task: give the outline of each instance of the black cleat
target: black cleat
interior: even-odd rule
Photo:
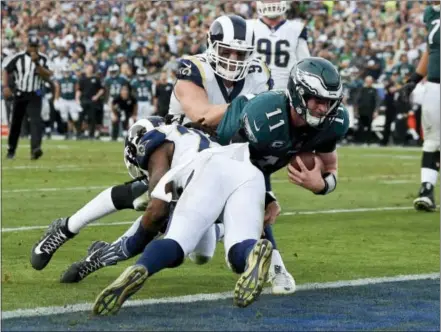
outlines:
[[[88,249],[88,255],[80,261],[73,263],[62,275],[60,279],[60,283],[78,283],[92,273],[98,271],[98,270],[107,266],[115,265],[119,262],[129,258],[124,252],[122,248],[122,242],[120,241],[112,244],[102,241],[95,241]]]
[[[30,261],[33,268],[37,270],[42,270],[47,265],[58,248],[59,248],[67,241],[75,235],[68,231],[67,226],[67,222],[68,218],[60,218],[54,221],[53,221],[45,233],[36,244],[32,247],[31,257]]]
[[[31,155],[31,160],[37,160],[43,155],[43,151],[41,149],[37,149],[33,151]]]
[[[434,188],[432,184],[427,182],[423,183],[422,184],[419,193],[419,197],[417,198],[413,201],[414,207],[417,211],[420,211],[433,212],[436,210],[436,206],[434,198]]]
[[[15,153],[13,152],[8,151],[7,155],[7,159],[10,159],[11,160],[15,158]]]

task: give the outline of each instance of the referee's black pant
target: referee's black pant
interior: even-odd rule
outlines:
[[[31,154],[40,149],[42,138],[42,121],[41,117],[42,97],[37,95],[36,93],[24,93],[18,97],[16,94],[13,105],[10,129],[8,140],[8,154],[15,154],[20,134],[23,119],[26,113],[30,120],[31,142]]]

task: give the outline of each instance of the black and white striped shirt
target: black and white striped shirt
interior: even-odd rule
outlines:
[[[36,65],[32,60],[30,55],[26,51],[22,51],[5,59],[4,63],[2,66],[4,70],[13,75],[15,83],[15,89],[22,92],[35,92],[42,89],[44,82],[42,78],[36,73]],[[48,69],[48,58],[45,54],[38,52],[39,56],[38,62],[40,66]]]

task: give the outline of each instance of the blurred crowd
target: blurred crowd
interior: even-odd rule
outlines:
[[[137,68],[144,67],[151,76],[165,70],[171,79],[179,57],[204,52],[206,45],[206,32],[212,21],[219,15],[235,13],[246,18],[257,18],[254,1],[129,1],[102,0],[95,1],[1,1],[2,19],[2,33],[1,48],[4,56],[15,53],[25,47],[29,33],[36,33],[42,40],[41,51],[49,56],[56,75],[60,77],[63,66],[69,64],[80,75],[85,63],[93,63],[99,75],[104,78],[109,67],[115,63],[119,65],[121,74],[130,79],[135,76]],[[312,55],[327,58],[339,68],[347,88],[346,102],[354,106],[355,114],[358,109],[360,90],[368,83],[377,89],[380,97],[377,101],[381,103],[387,95],[399,89],[401,83],[415,70],[416,64],[425,47],[425,28],[422,22],[423,10],[430,1],[394,1],[370,0],[366,1],[324,1],[320,2],[292,1],[287,14],[288,18],[301,18],[308,27],[308,43]],[[374,113],[378,111],[380,105],[376,105]]]

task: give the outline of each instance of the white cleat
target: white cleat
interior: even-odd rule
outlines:
[[[293,294],[296,289],[296,285],[295,281],[293,277],[287,270],[283,269],[279,266],[276,265],[274,268],[274,273],[273,270],[270,276],[269,274],[269,280],[272,285],[272,294],[277,295],[284,295]]]

